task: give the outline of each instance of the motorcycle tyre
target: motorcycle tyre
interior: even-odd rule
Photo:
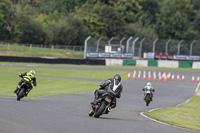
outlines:
[[[101,115],[102,115],[102,114],[106,107],[106,102],[104,100],[98,110],[94,113],[94,117],[97,118]]]
[[[23,98],[23,94],[25,89],[23,88],[21,88],[17,96],[17,101],[20,101],[21,98]]]
[[[147,95],[145,98],[146,104],[146,106],[149,106],[150,100],[150,96]]]

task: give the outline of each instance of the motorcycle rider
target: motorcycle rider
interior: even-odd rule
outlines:
[[[115,74],[113,78],[110,78],[101,83],[100,86],[102,88],[98,88],[100,89],[95,90],[94,95],[95,95],[93,103],[92,101],[91,104],[96,104],[98,102],[98,98],[103,94],[105,93],[109,93],[115,97],[111,105],[111,108],[115,108],[116,106],[116,98],[120,98],[121,96],[121,92],[122,94],[123,87],[121,83],[121,76],[119,74]]]
[[[36,87],[37,84],[36,83],[35,71],[33,70],[29,70],[31,71],[27,72],[19,74],[19,75],[22,79],[21,80],[18,84],[15,91],[13,92],[16,93],[18,92],[20,88],[22,83],[25,82],[26,82],[28,86],[28,91],[27,89],[26,95],[26,97],[32,88],[33,88],[32,84],[32,82],[35,87]]]
[[[151,82],[146,83],[148,84],[141,90],[145,91],[144,94],[145,96],[146,91],[149,90],[150,90],[151,94],[151,101],[153,101],[152,97],[153,99],[153,92],[156,90],[154,90],[152,85],[151,87]]]

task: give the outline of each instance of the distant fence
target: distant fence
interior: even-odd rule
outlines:
[[[94,38],[89,36],[85,41],[84,59],[85,58],[91,58],[91,54],[92,56],[96,56],[100,53],[104,52],[106,53],[110,53],[105,51],[109,50],[107,48],[107,47],[111,47],[110,49],[111,53],[119,53],[117,54],[123,53],[121,54],[128,53],[132,53],[134,59],[135,58],[143,58],[143,54],[146,53],[152,53],[156,55],[166,55],[164,56],[173,55],[200,55],[200,41],[198,40],[192,40],[188,41],[184,40],[161,39],[157,38],[152,39],[146,38],[132,37],[124,38],[126,37],[120,38],[114,38],[116,37],[106,38],[101,37],[99,38]]]
[[[42,52],[69,52],[74,51],[83,52],[84,48],[84,46],[74,46],[58,45],[49,45],[33,44],[16,44],[4,43],[0,43],[0,50],[5,51],[9,50],[10,51],[19,51],[19,52],[23,51],[27,51]]]

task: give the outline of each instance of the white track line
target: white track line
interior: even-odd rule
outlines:
[[[196,89],[195,90],[195,94],[197,92],[200,85],[200,81],[199,84],[198,84]]]

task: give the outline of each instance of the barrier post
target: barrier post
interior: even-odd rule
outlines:
[[[10,47],[10,43],[8,43],[8,46],[7,48],[9,51]]]
[[[29,50],[32,51],[32,44],[30,44]]]
[[[54,46],[52,44],[51,51],[52,53],[54,49]]]

